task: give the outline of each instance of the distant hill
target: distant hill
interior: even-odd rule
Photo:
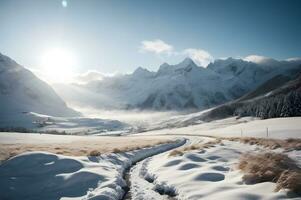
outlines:
[[[275,89],[270,91],[264,95],[254,99],[253,101],[244,102],[239,108],[235,109],[234,114],[240,116],[254,116],[259,117],[265,119],[269,118],[282,117],[288,117],[301,116],[301,75],[295,79],[285,83],[279,87]]]
[[[201,120],[208,121],[225,118],[225,117],[236,116],[242,117],[247,116],[251,116],[258,117],[263,119],[281,117],[288,117],[301,116],[301,68],[298,73],[291,77],[287,76],[279,75],[275,76],[244,96],[238,99],[219,106],[213,109],[198,117],[200,121]]]

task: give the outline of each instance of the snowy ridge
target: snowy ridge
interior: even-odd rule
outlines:
[[[54,86],[57,92],[68,102],[72,102],[73,104],[83,106],[84,102],[92,107],[103,109],[131,109],[135,108],[157,110],[206,109],[238,98],[250,91],[269,79],[279,74],[291,76],[294,70],[301,69],[301,60],[289,60],[270,62],[263,62],[257,63],[240,59],[229,58],[224,60],[218,59],[211,63],[205,68],[196,65],[191,58],[187,58],[178,64],[172,65],[165,63],[160,66],[157,72],[151,72],[141,67],[137,68],[132,74],[114,76],[112,77],[103,77],[102,80],[95,81],[91,81],[84,85],[74,84],[72,86],[60,84]],[[85,97],[85,95],[77,95],[85,93],[93,94],[95,98]]]

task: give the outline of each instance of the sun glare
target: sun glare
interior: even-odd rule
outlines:
[[[64,0],[61,2],[63,7],[65,8],[69,5],[68,4],[67,0]]]
[[[41,64],[43,73],[44,73],[48,80],[55,82],[65,82],[69,81],[73,74],[76,61],[75,57],[72,53],[72,52],[65,49],[59,48],[54,48],[49,50],[44,53],[41,59]]]

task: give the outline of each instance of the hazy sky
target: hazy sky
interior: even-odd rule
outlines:
[[[13,58],[26,67],[38,68],[42,65],[45,54],[53,49],[59,49],[73,59],[72,66],[74,71],[84,72],[89,69],[99,70],[104,73],[125,72],[133,71],[139,65],[155,71],[162,62],[177,63],[188,55],[196,59],[199,64],[205,64],[214,58],[227,57],[244,57],[251,54],[262,55],[279,59],[294,57],[300,57],[301,49],[301,1],[285,0],[279,1],[273,0],[155,0],[20,0],[0,0],[0,52]]]

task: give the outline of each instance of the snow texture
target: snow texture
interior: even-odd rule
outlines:
[[[174,148],[183,145],[186,141],[178,138],[177,142],[165,144],[124,153],[116,153],[107,154],[96,157],[73,157],[53,154],[45,152],[33,152],[21,154],[10,159],[0,165],[0,199],[43,199],[47,200],[58,199],[107,199],[114,200],[121,199],[124,193],[123,187],[126,186],[123,176],[124,171],[134,163],[145,158]]]
[[[299,199],[299,197],[288,197],[285,191],[275,192],[275,183],[267,182],[250,185],[243,182],[242,178],[242,174],[237,168],[238,160],[242,153],[251,152],[260,152],[264,150],[256,145],[252,146],[235,142],[223,141],[223,144],[218,144],[211,148],[191,151],[186,153],[182,156],[168,156],[169,152],[144,160],[137,164],[131,171],[132,179],[131,187],[133,199],[169,199],[166,197],[171,197],[175,196],[176,199],[186,200],[209,199],[232,199],[236,200],[247,199]],[[193,143],[201,137],[189,137],[191,142]],[[169,196],[163,195],[163,196],[158,193],[170,195]],[[299,150],[298,155],[301,155]],[[188,142],[186,145],[190,145]]]

